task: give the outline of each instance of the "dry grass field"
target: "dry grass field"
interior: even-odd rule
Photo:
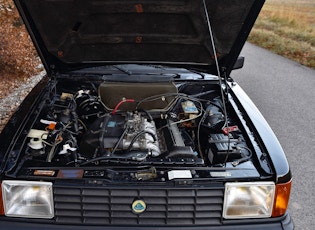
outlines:
[[[315,68],[315,0],[267,0],[261,12],[249,37],[249,41],[260,46],[268,49],[276,53],[294,60],[304,65]]]

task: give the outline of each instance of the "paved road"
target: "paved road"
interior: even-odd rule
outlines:
[[[277,55],[251,44],[247,43],[242,51],[242,55],[245,56],[245,64],[243,69],[233,71],[231,75],[242,87],[248,94],[265,117],[274,131],[285,151],[288,158],[293,176],[293,186],[291,192],[291,198],[289,208],[290,213],[293,217],[295,224],[297,230],[308,230],[315,229],[315,140],[315,71],[311,69]]]

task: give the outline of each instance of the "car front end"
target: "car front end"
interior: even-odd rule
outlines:
[[[163,229],[167,230],[186,229],[293,229],[293,222],[287,211],[292,180],[290,169],[284,153],[277,139],[261,114],[237,83],[228,76],[241,60],[238,55],[263,4],[261,0],[213,1],[146,1],[141,3],[134,1],[55,1],[15,0],[16,4],[48,73],[26,98],[12,117],[0,135],[0,178],[1,182],[0,199],[0,228],[9,229],[114,229]]]

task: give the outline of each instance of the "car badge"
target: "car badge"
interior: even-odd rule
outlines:
[[[142,200],[135,200],[132,204],[132,209],[133,213],[138,214],[143,213],[146,209],[146,203]]]

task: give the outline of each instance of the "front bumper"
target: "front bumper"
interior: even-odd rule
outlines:
[[[127,226],[123,227],[115,226],[95,226],[61,225],[51,224],[33,223],[29,223],[25,221],[21,221],[16,219],[10,218],[10,220],[5,220],[4,218],[0,218],[0,229],[13,230],[43,230],[41,229],[50,230],[73,230],[74,228],[77,230],[84,230],[88,229],[93,230],[153,230],[232,230],[236,229],[249,230],[294,230],[294,225],[291,217],[288,213],[282,217],[278,218],[274,218],[267,222],[266,219],[260,220],[254,219],[250,222],[241,220],[242,221],[234,221],[218,226],[210,226],[180,227],[169,227],[171,226],[164,227],[158,226],[154,227],[142,226]]]

